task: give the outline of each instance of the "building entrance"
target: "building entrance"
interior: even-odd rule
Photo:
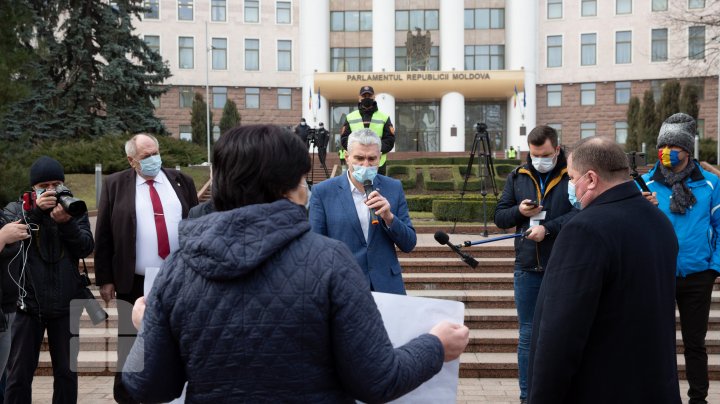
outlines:
[[[440,116],[439,105],[436,103],[398,103],[396,106],[396,120],[394,123],[396,132],[395,151],[403,151],[434,152],[440,150]]]

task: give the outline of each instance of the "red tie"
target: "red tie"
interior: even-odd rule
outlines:
[[[168,234],[162,204],[159,195],[153,185],[154,181],[152,180],[146,180],[149,187],[150,195],[154,213],[156,231],[157,235],[158,253],[159,256],[164,259],[169,255],[170,251]]]

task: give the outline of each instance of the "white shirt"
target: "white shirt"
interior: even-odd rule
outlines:
[[[160,267],[164,261],[158,254],[158,247],[153,206],[150,197],[149,185],[145,179],[136,174],[136,196],[135,200],[136,218],[136,259],[135,274],[144,275],[146,267]],[[153,180],[155,188],[160,198],[163,209],[171,254],[179,247],[178,236],[178,225],[182,218],[182,206],[178,197],[164,172],[160,172]]]
[[[354,184],[350,178],[350,173],[348,170],[347,175],[348,181],[350,185],[351,192],[358,217],[362,230],[364,236],[366,241],[368,241],[370,220],[370,211],[368,207],[365,203],[366,199],[367,199],[364,190],[359,190]]]

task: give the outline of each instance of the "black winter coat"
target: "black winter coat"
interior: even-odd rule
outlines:
[[[23,257],[19,253],[21,242],[16,242],[5,246],[0,253],[0,273],[1,297],[0,297],[2,312],[6,314],[15,312],[17,307],[18,288],[14,281],[19,280],[19,270],[21,263]],[[0,214],[0,229],[7,224],[18,220],[2,211]],[[0,331],[3,331],[2,326],[4,319],[0,319]]]
[[[425,333],[396,349],[392,347],[369,289],[368,281],[344,243],[311,232],[305,208],[284,199],[270,204],[253,205],[229,211],[212,213],[201,218],[180,222],[180,247],[165,262],[147,299],[147,307],[139,334],[126,363],[125,369],[143,363],[142,371],[123,373],[123,383],[136,399],[143,402],[168,401],[180,395],[184,382],[188,382],[186,397],[188,403],[270,403],[287,402],[310,403],[354,403],[354,398],[369,402],[385,402],[409,392],[438,372],[443,364],[443,348],[437,337]]]
[[[72,218],[66,223],[58,224],[50,216],[50,210],[44,211],[37,207],[25,213],[26,221],[32,225],[37,225],[38,230],[32,232],[31,244],[26,263],[26,278],[24,286],[28,293],[24,300],[26,313],[47,318],[56,318],[69,314],[70,303],[72,299],[82,298],[83,283],[78,268],[79,259],[84,258],[91,254],[94,248],[94,242],[87,213],[81,216]],[[23,217],[22,204],[18,202],[13,202],[6,206],[8,210],[18,217]]]
[[[540,243],[520,237],[515,239],[515,266],[523,270],[533,271],[545,269],[557,236],[561,229],[563,224],[572,218],[578,211],[569,203],[567,189],[569,178],[567,174],[567,164],[564,151],[560,150],[556,165],[552,171],[544,175],[535,170],[528,155],[526,164],[519,167],[509,174],[502,194],[495,211],[494,222],[501,229],[515,228],[516,233],[523,232],[529,228],[530,219],[519,212],[519,204],[525,199],[536,200],[542,205],[547,217],[541,224],[547,229],[547,235]]]

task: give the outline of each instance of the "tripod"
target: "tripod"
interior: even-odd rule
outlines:
[[[471,151],[464,177],[463,185],[460,194],[460,208],[462,205],[469,178],[471,174],[473,162],[477,153],[478,159],[478,175],[480,187],[480,192],[482,196],[484,230],[481,236],[488,237],[487,222],[487,204],[486,200],[487,194],[487,187],[486,182],[489,178],[490,185],[493,193],[497,198],[498,190],[495,178],[495,171],[492,156],[491,146],[486,124],[479,122],[475,124],[475,134]],[[458,209],[453,225],[452,233],[454,234],[457,222]]]

